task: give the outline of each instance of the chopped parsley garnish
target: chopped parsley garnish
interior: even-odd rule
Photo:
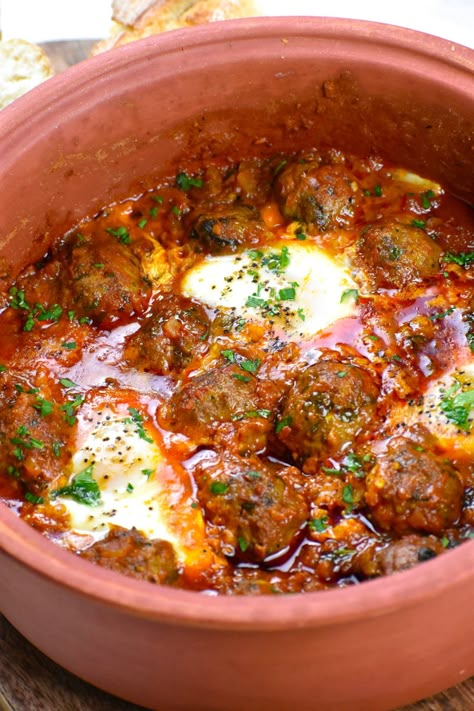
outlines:
[[[134,486],[129,482],[127,485],[126,490],[128,493],[132,493],[134,490]]]
[[[306,240],[307,237],[305,233],[300,231],[299,231],[295,233],[295,238],[298,240],[302,241]]]
[[[209,488],[210,492],[214,495],[220,495],[224,494],[228,491],[229,487],[227,483],[219,481],[214,481],[210,484]]]
[[[442,319],[451,314],[455,309],[455,307],[453,306],[442,312],[440,312],[433,314],[429,317],[431,321],[434,321]]]
[[[141,473],[148,478],[152,475],[154,470],[152,469],[148,469],[146,468],[141,470]]]
[[[284,159],[280,161],[274,170],[274,176],[276,177],[281,171],[285,166],[287,164],[287,160],[285,159]]]
[[[59,304],[55,304],[47,308],[37,302],[33,307],[25,301],[25,295],[23,290],[19,290],[15,287],[11,287],[9,291],[10,297],[10,307],[26,311],[27,315],[23,328],[24,331],[29,332],[33,329],[36,321],[40,322],[49,321],[57,323],[62,315],[63,309]]]
[[[431,200],[435,198],[436,194],[432,190],[428,190],[428,191],[421,193],[421,200],[423,208],[428,209],[432,208],[431,207]]]
[[[8,367],[2,364],[0,364],[0,373],[2,373],[8,370]]]
[[[231,375],[235,379],[242,382],[250,382],[251,378],[249,376],[245,376],[241,374],[237,373],[236,375],[235,373]]]
[[[61,447],[64,446],[62,442],[56,441],[52,444],[53,455],[54,453],[55,457],[59,458],[61,453]]]
[[[347,504],[348,504],[351,508],[354,502],[353,489],[352,485],[348,484],[344,486],[342,493],[342,498],[343,502]]]
[[[235,358],[235,354],[233,350],[221,350],[221,355],[229,361],[229,362],[234,363],[236,362]]]
[[[164,198],[161,196],[157,195],[153,195],[152,194],[151,199],[160,205],[162,205],[164,201]]]
[[[261,362],[259,358],[252,360],[250,359],[244,360],[238,363],[239,367],[248,372],[253,373],[257,372]]]
[[[241,420],[245,418],[252,418],[261,417],[267,419],[271,417],[271,411],[266,409],[258,409],[254,410],[250,410],[243,413],[236,414],[231,419],[235,421]]]
[[[158,212],[158,208],[155,206],[149,210],[150,217],[154,218],[156,217]]]
[[[422,229],[425,229],[426,225],[426,222],[423,220],[417,219],[413,219],[410,224],[415,227]]]
[[[79,503],[90,506],[98,506],[101,502],[101,495],[99,487],[92,474],[94,465],[90,464],[87,468],[75,476],[69,485],[62,487],[51,492],[51,497],[63,496],[72,498]]]
[[[142,218],[138,223],[138,227],[141,229],[143,229],[146,225],[148,221],[146,218]]]
[[[192,187],[202,188],[203,183],[202,178],[194,178],[188,175],[184,172],[180,172],[176,177],[176,182],[178,186],[181,190],[188,191]]]
[[[464,268],[466,268],[474,263],[474,251],[469,252],[463,252],[455,254],[455,253],[448,252],[444,254],[443,259],[446,262],[450,263],[454,263]]]
[[[128,410],[131,416],[130,418],[126,418],[125,422],[128,424],[132,424],[136,426],[136,431],[140,438],[150,443],[153,443],[153,439],[146,431],[144,427],[144,420],[142,414],[135,408],[129,406]]]
[[[181,211],[175,204],[171,209],[171,211],[175,216],[180,217],[181,215]]]
[[[68,401],[59,408],[66,414],[64,418],[67,423],[71,426],[75,424],[77,419],[76,415],[76,411],[79,406],[84,402],[84,397],[78,393],[71,401]]]
[[[25,500],[35,505],[44,503],[44,499],[40,496],[38,496],[32,493],[27,491],[25,494]]]
[[[343,291],[343,292],[340,299],[340,303],[346,303],[352,301],[357,304],[359,300],[359,293],[357,289],[347,289]]]
[[[327,527],[328,523],[328,516],[323,516],[319,518],[314,518],[310,520],[309,525],[310,529],[316,532],[321,533],[325,531]]]
[[[291,287],[287,287],[279,290],[278,295],[278,299],[282,301],[295,300],[296,296],[296,292],[294,287],[292,285]]]
[[[71,380],[67,378],[63,378],[59,380],[60,383],[63,387],[68,388],[77,387],[77,384],[75,383]]]
[[[61,347],[67,350],[72,350],[76,349],[77,345],[76,342],[72,341],[70,342],[63,342],[61,345]]]
[[[18,448],[31,450],[36,449],[44,449],[44,443],[40,440],[33,438],[29,430],[25,425],[21,425],[16,432],[16,437],[10,438],[10,442],[18,447]],[[24,458],[25,455],[19,456],[14,452],[15,456],[20,460]]]
[[[373,192],[376,197],[381,197],[382,195],[382,190],[381,186],[377,184],[377,185],[374,186]]]
[[[106,228],[107,232],[117,237],[119,242],[123,244],[130,244],[131,240],[129,232],[126,227],[122,225],[117,228]]]
[[[474,408],[474,389],[460,392],[461,384],[456,381],[449,389],[443,392],[443,396],[440,402],[440,408],[443,412],[449,421],[460,429],[466,431],[470,431],[472,424],[470,417],[471,412]]]
[[[52,413],[54,408],[54,403],[50,401],[43,399],[45,398],[38,397],[36,403],[32,406],[39,411],[41,417],[44,417]]]
[[[248,549],[249,545],[248,541],[246,541],[243,537],[239,536],[238,539],[238,544],[240,549],[244,554],[247,549]]]
[[[291,425],[293,421],[292,415],[288,415],[279,420],[276,424],[275,428],[275,432],[278,434],[286,427]]]

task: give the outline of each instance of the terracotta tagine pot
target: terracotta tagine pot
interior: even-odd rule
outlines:
[[[23,266],[42,255],[52,239],[104,205],[149,187],[178,163],[180,156],[221,152],[268,150],[325,144],[361,154],[376,153],[437,181],[465,200],[473,200],[474,52],[450,42],[400,28],[356,21],[321,18],[269,18],[228,22],[169,33],[120,48],[75,66],[12,104],[0,114],[0,276],[4,285]],[[394,576],[332,591],[273,597],[218,597],[155,586],[123,577],[92,565],[55,546],[0,504],[0,609],[17,629],[48,656],[87,681],[121,697],[160,711],[315,711],[383,711],[420,699],[457,683],[474,673],[474,542],[468,542],[438,558]]]

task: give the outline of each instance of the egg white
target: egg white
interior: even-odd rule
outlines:
[[[268,324],[270,329],[282,333],[289,341],[312,336],[341,318],[353,315],[357,310],[355,294],[356,286],[346,269],[312,243],[286,240],[281,240],[271,245],[255,250],[245,250],[238,254],[215,256],[208,256],[185,274],[181,288],[184,295],[195,299],[215,310],[227,309],[247,321],[256,321]],[[272,254],[280,255],[283,250],[287,250],[288,264],[280,270],[268,266],[268,261]],[[354,296],[348,295],[348,290],[354,290]]]
[[[89,467],[93,478],[100,491],[100,502],[96,505],[88,505],[75,499],[69,494],[56,496],[55,502],[65,508],[69,516],[70,535],[66,543],[73,547],[85,547],[105,537],[113,525],[129,530],[134,528],[147,538],[165,540],[172,544],[179,562],[193,568],[206,568],[214,559],[207,543],[202,513],[195,501],[189,476],[184,469],[168,462],[155,433],[143,417],[142,425],[113,406],[103,405],[98,409],[91,410],[80,419],[77,449],[72,458],[69,483]]]

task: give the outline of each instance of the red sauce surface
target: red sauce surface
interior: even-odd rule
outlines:
[[[188,173],[183,169],[148,193],[108,207],[56,240],[41,262],[27,267],[0,301],[0,499],[50,539],[93,562],[145,580],[197,590],[239,594],[299,592],[342,586],[405,569],[441,554],[474,536],[473,350],[474,346],[474,223],[471,209],[437,187],[417,181],[376,157],[362,158],[316,151],[231,164],[221,159]],[[183,276],[204,261],[229,255],[254,255],[256,294],[264,271],[284,274],[289,262],[281,241],[291,249],[292,244],[314,245],[342,265],[358,287],[340,298],[355,300],[354,312],[312,335],[289,339],[273,314],[287,312],[300,285],[290,285],[256,308],[254,318],[183,295]],[[169,534],[150,538],[137,519],[132,529],[117,524],[109,511],[109,522],[93,532],[73,528],[66,503],[71,500],[92,512],[99,508],[107,474],[98,478],[94,451],[84,457],[79,474],[73,459],[92,431],[115,419],[161,454],[144,476],[160,482],[160,503]],[[112,454],[120,465],[119,441]]]

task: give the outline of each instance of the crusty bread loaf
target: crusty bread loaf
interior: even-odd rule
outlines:
[[[112,36],[108,39],[98,43],[92,50],[92,54],[97,54],[108,49],[139,39],[166,31],[220,20],[255,16],[259,14],[256,4],[257,0],[112,0],[114,28]]]
[[[47,57],[39,46],[20,39],[11,39],[0,42],[0,109],[4,107],[46,79],[53,75],[53,70]]]

